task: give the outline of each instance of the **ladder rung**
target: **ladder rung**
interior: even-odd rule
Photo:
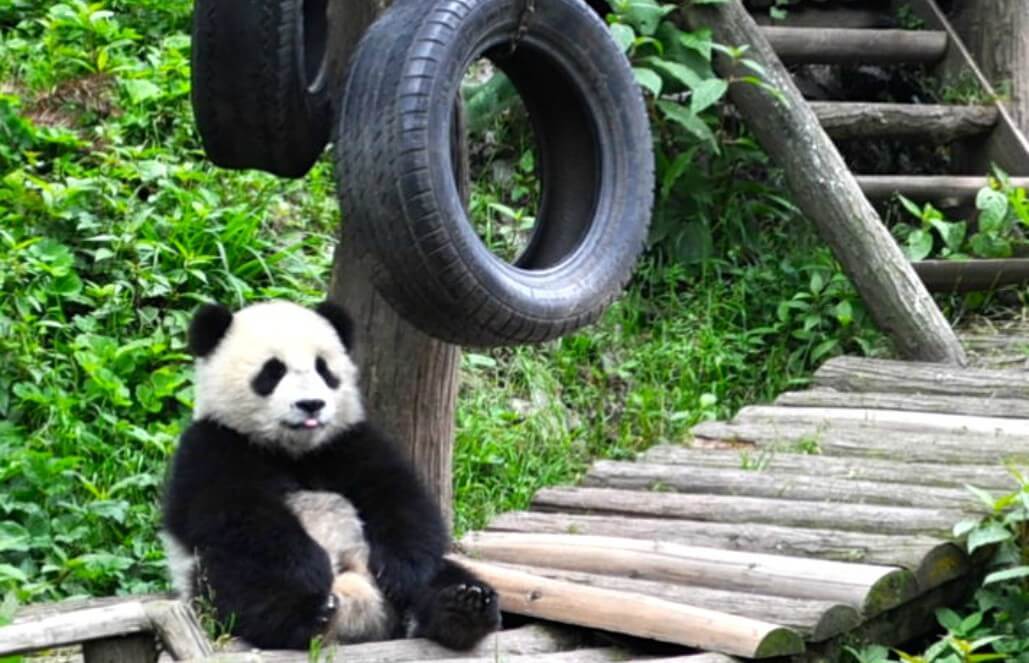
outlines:
[[[954,175],[942,176],[880,175],[858,175],[856,178],[861,189],[870,200],[885,200],[897,193],[916,200],[937,201],[943,199],[952,199],[967,200],[973,198],[980,189],[988,185],[988,178],[979,176],[958,176]],[[1011,184],[1029,189],[1029,177],[1011,177]]]
[[[888,103],[841,102],[809,102],[825,130],[835,139],[888,137],[901,138],[919,138],[943,143],[982,133],[993,127],[997,120],[997,110],[991,106],[912,104]]]
[[[763,27],[762,31],[782,60],[787,63],[834,64],[848,64],[931,63],[940,60],[946,51],[948,40],[944,31],[934,31],[822,28],[776,27]]]

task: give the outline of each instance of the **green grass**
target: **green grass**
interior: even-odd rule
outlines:
[[[200,301],[218,300],[232,306],[276,296],[311,303],[323,295],[339,220],[331,167],[326,159],[301,181],[219,170],[204,161],[189,107],[189,2],[115,1],[98,4],[0,0],[0,358],[0,594],[11,592],[23,603],[72,595],[154,591],[167,587],[158,535],[160,484],[191,404],[191,369],[184,338],[190,314]],[[697,420],[727,416],[744,403],[766,400],[809,374],[812,366],[833,353],[869,349],[877,341],[856,298],[807,227],[753,172],[765,172],[757,152],[742,141],[743,153],[728,142],[722,160],[698,157],[696,169],[666,181],[659,213],[666,242],[658,237],[627,292],[592,329],[540,346],[464,354],[455,463],[457,530],[479,526],[495,513],[524,506],[542,485],[573,480],[594,457],[626,458],[653,443],[682,441]],[[534,198],[531,180],[518,196],[484,175],[477,179],[472,207],[496,215],[483,221],[501,223],[505,208]],[[681,259],[681,227],[703,237],[707,260]],[[680,150],[673,127],[660,128],[668,150]],[[525,150],[516,145],[508,155],[524,176]]]

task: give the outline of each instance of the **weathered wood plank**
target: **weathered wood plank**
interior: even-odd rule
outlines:
[[[173,593],[155,593],[123,596],[80,598],[51,602],[37,603],[19,606],[14,616],[13,623],[18,623],[43,617],[51,616],[88,609],[106,607],[131,603],[140,603],[144,604],[157,601],[167,601],[176,599]]]
[[[797,450],[798,445],[808,448],[816,447],[821,454],[889,459],[910,462],[982,465],[1010,461],[1022,462],[1029,461],[1029,451],[1023,438],[1012,436],[990,436],[986,435],[897,431],[877,426],[842,425],[834,426],[757,423],[733,424],[721,422],[705,422],[693,427],[693,434],[699,438],[753,443],[759,447],[783,450]]]
[[[506,661],[508,657],[529,656],[539,656],[574,649],[583,644],[583,634],[579,629],[560,627],[552,625],[533,624],[528,626],[501,631],[490,635],[474,650],[460,654],[469,660],[486,659],[502,654]],[[365,643],[332,647],[322,660],[326,662],[365,663],[387,663],[413,661],[443,661],[454,658],[458,653],[428,640],[417,638]],[[246,663],[253,660],[262,663],[309,663],[308,652],[294,651],[261,651],[258,655],[250,652],[220,653],[214,658],[221,663]],[[199,662],[207,659],[192,659]]]
[[[801,652],[804,648],[803,641],[797,633],[787,628],[746,618],[679,604],[652,597],[552,580],[468,559],[462,559],[462,563],[496,588],[506,611],[690,646],[724,653],[756,658],[784,656]]]
[[[797,474],[773,474],[749,470],[683,466],[674,466],[673,470],[666,473],[660,489],[691,493],[829,502],[848,504],[874,504],[897,507],[944,508],[959,510],[980,510],[984,508],[969,491],[964,489],[926,486],[916,491],[905,485]],[[589,489],[547,489],[541,493],[545,499],[556,499],[561,494],[570,503],[574,490],[584,491]],[[621,483],[625,488],[645,488],[646,484],[631,478],[620,482],[609,481],[605,484]],[[622,504],[624,508],[644,508],[647,494],[641,492],[635,507],[627,501]],[[649,501],[656,506],[658,497]]]
[[[867,616],[900,604],[917,594],[917,584],[911,573],[895,567],[799,558],[780,555],[691,546],[648,537],[644,539],[591,535],[505,532],[491,531],[470,534],[461,540],[460,549],[472,557],[498,562],[574,570],[605,575],[624,575],[645,580],[670,582],[733,591],[836,602],[849,606]]]
[[[550,488],[539,491],[533,501],[533,508],[545,511],[630,515],[740,524],[757,523],[790,527],[834,529],[885,534],[924,534],[947,537],[955,524],[967,516],[958,511],[933,508],[916,508],[773,498],[663,492],[669,489],[677,490],[676,481],[682,466],[601,461],[593,466],[583,483],[602,488]]]
[[[997,109],[991,106],[970,106],[858,102],[809,102],[815,114],[825,131],[834,139],[879,138],[917,138],[942,143],[948,143],[965,137],[979,135],[991,129],[997,120]]]
[[[805,529],[753,524],[744,528],[733,524],[661,519],[627,518],[559,513],[511,512],[500,515],[489,523],[488,530],[527,533],[573,534],[636,538],[710,548],[792,556],[820,560],[827,560],[903,567],[913,572],[923,590],[964,574],[968,568],[968,559],[962,548],[955,544],[930,537],[870,534],[823,529]]]
[[[963,292],[988,290],[1008,285],[1020,284],[1029,281],[1029,259],[1021,258],[1009,258],[1005,259],[980,259],[956,261],[948,260],[924,260],[912,263],[919,277],[931,292]]]
[[[907,463],[864,457],[858,458],[779,452],[769,449],[750,448],[737,450],[694,449],[679,445],[657,445],[640,455],[641,464],[668,465],[688,465],[731,469],[747,467],[754,471],[774,473],[781,472],[833,478],[861,480],[921,486],[959,487],[968,484],[981,488],[1008,491],[1015,490],[1017,483],[1009,471],[998,464],[982,465],[947,465],[945,469],[934,463]],[[1023,471],[1029,471],[1029,467],[1023,466]]]
[[[854,608],[836,602],[784,597],[765,594],[755,594],[625,577],[582,572],[574,570],[496,563],[503,567],[552,579],[645,595],[716,611],[720,611],[771,623],[781,624],[798,632],[807,640],[819,642],[848,631],[861,623],[861,617]]]
[[[151,630],[151,625],[142,603],[134,601],[68,613],[24,619],[15,624],[0,628],[0,656],[52,648],[91,640],[136,634]]]
[[[645,660],[648,663],[739,663],[739,659],[721,654],[707,653],[703,654],[699,654],[665,658],[645,658],[633,659],[628,663],[640,663]]]
[[[1029,449],[1029,419],[1002,418],[982,416],[935,413],[922,413],[898,410],[847,408],[821,408],[783,407],[755,405],[742,408],[733,419],[733,423],[758,423],[811,424],[845,425],[853,423],[872,425],[899,431],[967,433],[986,435],[1001,435],[1024,436],[1026,449]]]
[[[883,200],[890,199],[897,193],[916,200],[937,202],[947,199],[955,199],[959,201],[969,201],[977,195],[978,191],[989,184],[988,178],[976,176],[959,176],[953,175],[937,176],[897,175],[857,175],[856,179],[864,194],[871,200]],[[1011,179],[1014,186],[1029,187],[1029,178],[1017,177]]]
[[[814,382],[816,386],[836,389],[840,391],[912,393],[992,398],[1029,399],[1029,378],[1024,371],[968,368],[964,369],[936,364],[853,357],[837,357],[823,364],[815,373]]]
[[[795,203],[812,220],[864,300],[875,322],[889,335],[902,357],[963,365],[966,361],[965,353],[950,326],[875,211],[858,186],[844,160],[757,25],[738,1],[718,5],[688,6],[685,11],[689,25],[710,27],[718,43],[749,45],[748,59],[763,67],[765,87],[737,82],[730,87],[730,97],[756,138],[783,169]],[[718,54],[714,67],[727,79],[740,80],[753,73],[744,63]]]
[[[157,649],[154,637],[148,633],[137,634],[84,642],[82,649],[82,655],[84,663],[154,663],[157,659]]]
[[[552,653],[541,653],[525,655],[504,655],[499,659],[497,654],[489,655],[464,655],[451,649],[447,658],[430,659],[440,663],[516,663],[532,663],[539,661],[546,663],[590,663],[604,661],[630,661],[630,653],[622,649],[611,647],[590,647],[571,651]],[[218,654],[202,659],[190,659],[188,663],[309,663],[313,660],[307,652],[244,652],[225,654]],[[347,646],[326,647],[317,663],[350,663],[351,659],[346,654]],[[399,659],[381,659],[383,663]]]
[[[213,651],[212,645],[201,627],[192,609],[182,601],[159,601],[144,604],[144,609],[165,649],[178,659],[198,658],[211,655]]]
[[[1029,419],[1029,400],[1006,399],[958,396],[893,393],[865,393],[843,392],[832,389],[818,389],[782,393],[776,400],[774,404],[787,407],[813,407],[836,408],[877,409],[898,411]],[[961,338],[968,348],[967,339]]]
[[[833,28],[763,27],[762,32],[769,41],[778,56],[786,63],[847,64],[931,63],[939,60],[943,55],[947,46],[947,35],[940,31],[883,30]]]

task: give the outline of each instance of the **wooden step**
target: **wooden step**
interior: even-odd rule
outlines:
[[[1029,419],[1029,399],[1025,400],[947,395],[932,395],[870,392],[862,393],[844,392],[826,388],[782,393],[775,401],[776,405],[791,407],[863,408],[942,414]],[[975,349],[975,344],[962,335],[964,344],[971,349]]]
[[[831,28],[765,27],[761,30],[782,60],[788,64],[799,63],[822,64],[858,64],[931,63],[942,59],[947,47],[947,34],[943,31],[886,30]]]
[[[786,407],[755,405],[742,408],[733,419],[733,423],[779,423],[788,425],[807,424],[832,426],[852,423],[874,425],[899,431],[928,432],[975,433],[985,435],[1002,435],[1023,436],[1024,440],[1029,441],[1029,419],[1024,419],[936,413],[921,413],[899,410],[847,408]]]
[[[716,549],[672,543],[662,540],[589,535],[507,532],[475,532],[462,539],[459,547],[471,557],[498,562],[548,567],[726,590],[835,602],[852,607],[866,617],[880,613],[913,598],[918,590],[913,577],[906,571],[890,566],[806,559],[779,555]]]
[[[831,137],[836,140],[862,138],[918,138],[939,143],[947,143],[958,139],[981,134],[991,129],[997,121],[998,111],[991,106],[950,105],[852,102],[809,102],[822,126]]]
[[[967,555],[961,547],[949,541],[922,535],[891,535],[851,532],[829,529],[794,528],[754,523],[743,528],[735,524],[652,518],[560,513],[531,512],[506,512],[489,522],[488,530],[495,531],[593,535],[636,538],[712,548],[763,553],[813,559],[895,566],[909,570],[923,591],[963,575],[969,567]]]
[[[1008,259],[976,259],[960,261],[932,260],[914,261],[913,266],[919,277],[931,292],[963,292],[992,290],[1001,287],[1029,282],[1029,258],[1010,258]]]
[[[814,382],[816,386],[848,392],[881,392],[992,398],[1029,399],[1029,377],[1024,371],[1010,370],[963,368],[938,364],[843,356],[831,359],[822,365],[815,373]]]
[[[900,175],[856,175],[858,184],[869,199],[874,201],[890,199],[897,193],[913,199],[923,201],[938,201],[952,199],[960,202],[974,199],[979,190],[989,185],[989,178],[973,176],[922,176]],[[1029,188],[1029,177],[1011,177],[1012,186]]]
[[[662,467],[680,465],[730,469],[747,467],[755,471],[773,474],[799,474],[832,478],[894,483],[910,486],[938,486],[958,488],[967,485],[998,491],[1010,492],[1017,488],[1017,482],[1006,468],[996,463],[981,465],[948,465],[943,473],[939,464],[925,463],[899,463],[891,460],[865,457],[859,458],[779,452],[749,448],[737,450],[696,449],[681,445],[664,444],[653,447],[642,454],[639,460],[640,464]],[[602,467],[599,461],[593,468]]]

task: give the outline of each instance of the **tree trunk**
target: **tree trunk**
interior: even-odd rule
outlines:
[[[739,0],[733,0],[721,6],[692,6],[687,13],[692,26],[709,26],[720,44],[750,45],[746,56],[760,65],[766,73],[764,81],[781,94],[776,96],[757,86],[742,81],[732,84],[730,97],[761,144],[785,171],[788,186],[799,208],[812,220],[862,297],[877,324],[891,339],[903,358],[962,365],[967,361],[956,335],[865,196],[837,150],[770,45]],[[722,77],[753,75],[746,67],[736,72],[730,59],[721,55],[715,63]]]
[[[353,239],[349,224],[344,220],[340,243],[337,247],[328,298],[345,307],[354,318],[356,329],[355,359],[361,372],[364,397],[369,417],[397,441],[439,503],[449,526],[452,522],[452,458],[454,431],[454,416],[458,386],[459,348],[429,337],[401,318],[374,288],[360,249]],[[351,2],[335,1],[329,11],[333,34],[339,35],[338,44],[354,44],[378,14],[390,4],[390,0],[362,0]],[[464,144],[463,112],[457,100],[453,156],[459,188],[467,201],[468,185],[467,149]],[[345,76],[345,64],[337,61],[336,75],[341,82]]]
[[[1023,133],[1029,134],[1029,7],[1024,0],[994,0],[990,2],[956,2],[954,24],[985,74],[997,88],[1003,90],[1007,87],[1011,98],[1008,104],[1017,125]]]

